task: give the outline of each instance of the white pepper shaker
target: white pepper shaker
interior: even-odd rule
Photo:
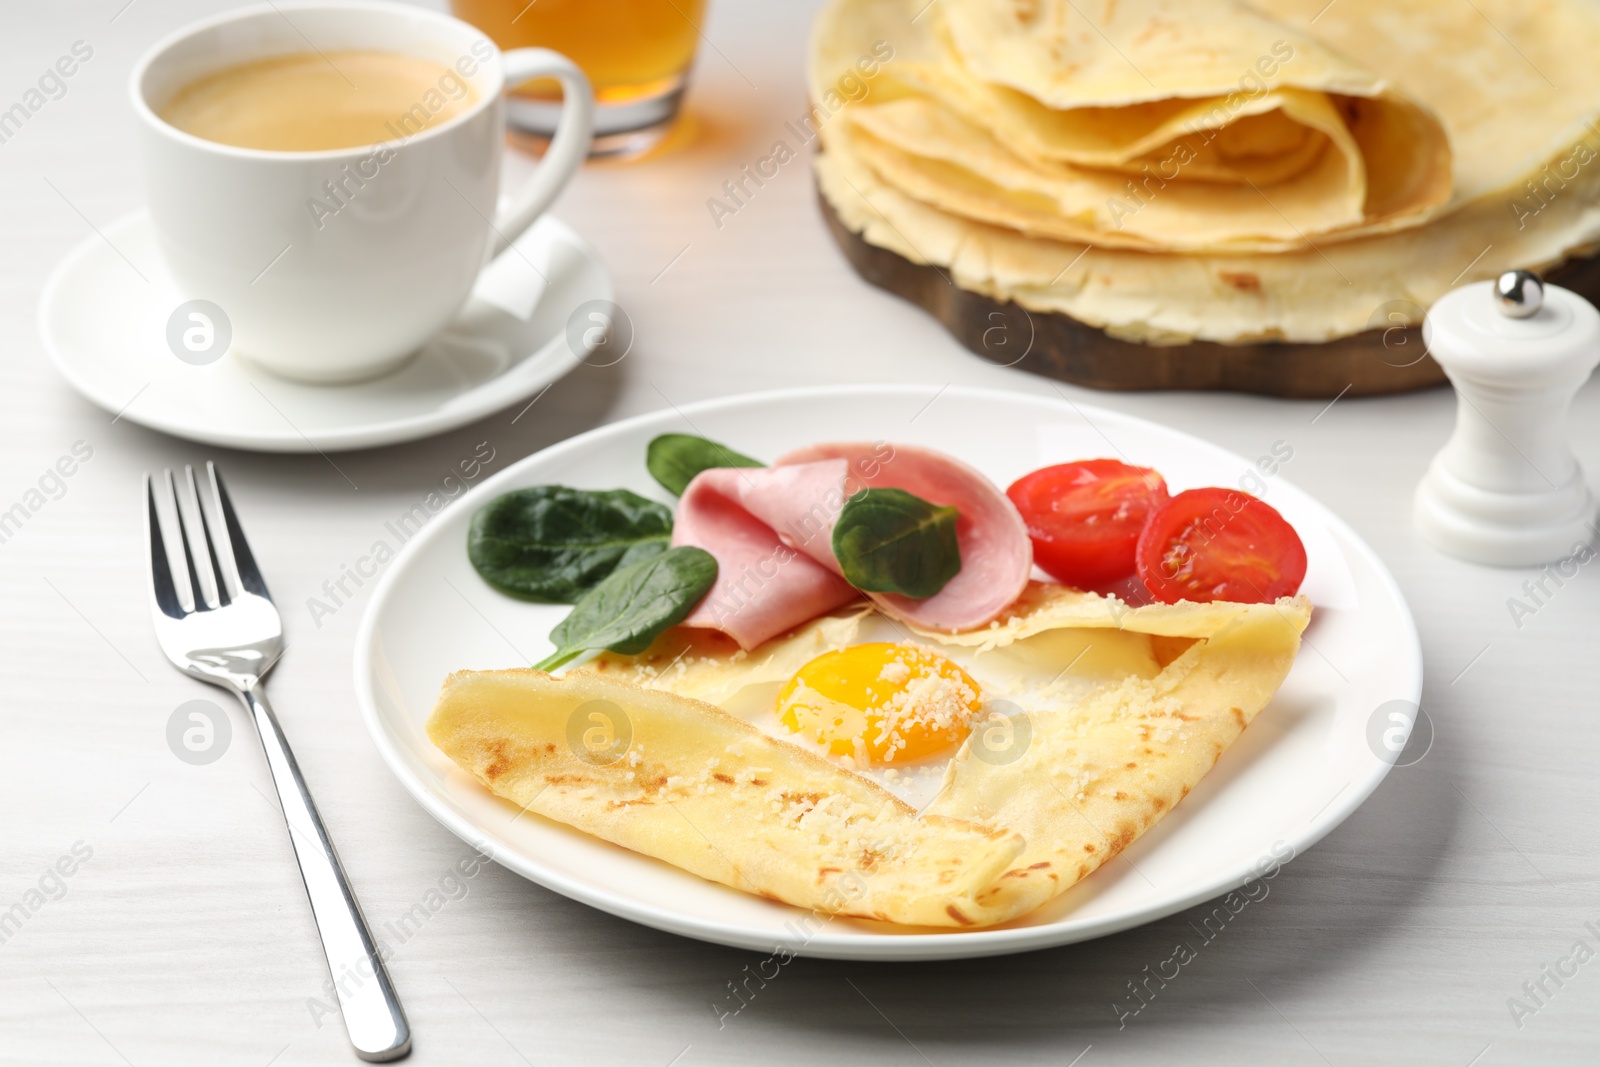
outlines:
[[[1435,457],[1415,496],[1415,521],[1421,536],[1436,548],[1465,560],[1505,567],[1536,566],[1564,558],[1595,535],[1596,500],[1567,441],[1567,415],[1573,397],[1600,361],[1600,311],[1570,290],[1544,284],[1530,271],[1509,271],[1496,280],[1459,287],[1439,300],[1426,315],[1423,334],[1427,349],[1452,381],[1458,396],[1457,423],[1452,437]]]

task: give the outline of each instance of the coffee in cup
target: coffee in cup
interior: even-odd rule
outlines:
[[[220,144],[269,151],[320,151],[370,145],[406,137],[397,122],[410,114],[428,93],[439,93],[446,102],[436,114],[420,107],[424,126],[447,122],[477,102],[476,92],[452,68],[400,53],[350,50],[327,53],[291,53],[247,61],[207,74],[183,87],[159,111],[160,118],[181,131]]]

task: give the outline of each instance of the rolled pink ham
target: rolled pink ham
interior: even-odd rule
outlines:
[[[861,595],[832,570],[784,543],[772,527],[755,516],[744,501],[748,494],[764,501],[794,491],[795,482],[843,484],[845,463],[838,461],[787,468],[719,468],[701,472],[685,489],[674,520],[672,546],[693,545],[710,552],[718,561],[718,575],[712,588],[682,624],[721,630],[747,650],[856,598]]]
[[[832,548],[833,528],[846,498],[866,487],[897,487],[931,502],[956,507],[962,570],[935,596],[921,600],[885,594],[868,594],[885,613],[928,628],[959,630],[982,626],[1003,612],[1023,592],[1032,568],[1031,545],[1023,521],[1008,498],[982,474],[960,461],[927,449],[878,443],[838,443],[813,446],[785,455],[772,468],[716,469],[703,472],[686,487],[675,520],[672,543],[700,546],[719,560],[717,583],[684,623],[721,630],[749,649],[861,595],[844,581]]]
[[[849,466],[842,495],[846,498],[863,488],[899,488],[934,504],[953,506],[958,510],[957,533],[962,569],[938,594],[923,600],[875,592],[867,595],[887,614],[931,629],[962,630],[985,625],[1009,607],[1024,590],[1032,570],[1032,546],[1023,520],[1007,496],[978,470],[945,454],[915,446],[860,442],[818,444],[791,452],[778,460],[774,469],[814,467],[827,460],[842,460]],[[832,528],[840,510],[831,508],[826,530],[795,546],[836,572],[841,569],[832,552]],[[786,523],[782,514],[755,514],[782,532],[801,518],[815,517],[807,508]],[[804,504],[803,500],[788,505],[792,510]]]

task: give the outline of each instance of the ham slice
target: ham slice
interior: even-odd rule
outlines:
[[[705,549],[718,560],[718,574],[715,584],[682,624],[724,631],[747,650],[860,596],[834,571],[785,543],[776,531],[750,511],[746,499],[761,501],[770,513],[773,501],[787,494],[833,487],[836,492],[846,476],[843,460],[784,468],[720,468],[703,471],[686,486],[674,520],[672,546],[691,545]]]
[[[868,594],[884,613],[931,629],[962,630],[984,625],[999,616],[1024,591],[1032,571],[1032,546],[1023,520],[1007,496],[979,471],[945,454],[913,446],[858,442],[813,445],[781,456],[774,469],[814,467],[831,459],[849,464],[843,495],[847,497],[865,487],[902,489],[936,505],[954,506],[959,513],[957,536],[963,567],[937,595],[923,600],[878,593]],[[840,510],[836,507],[827,511],[827,529],[797,547],[838,573],[839,565],[832,552],[832,525]],[[814,517],[815,509],[805,509],[803,499],[788,504],[802,513],[788,520],[791,524]],[[779,515],[756,513],[781,531],[787,528]]]
[[[685,621],[685,625],[721,629],[747,650],[861,595],[844,581],[832,548],[832,530],[846,498],[866,487],[895,487],[958,510],[957,534],[963,569],[935,596],[921,600],[885,594],[868,594],[884,613],[929,628],[960,630],[984,625],[1002,613],[1023,592],[1032,569],[1032,552],[1025,525],[1009,499],[982,474],[955,459],[927,449],[878,443],[841,443],[812,446],[787,455],[771,468],[707,470],[686,486],[676,517],[672,543],[700,546],[718,559],[718,582]]]

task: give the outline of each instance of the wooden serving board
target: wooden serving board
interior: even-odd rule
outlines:
[[[1425,352],[1420,327],[1376,329],[1326,343],[1265,342],[1235,345],[1199,342],[1164,347],[1119,340],[1064,314],[1033,312],[951,284],[943,272],[869,243],[842,223],[831,205],[819,194],[819,203],[828,229],[856,271],[866,280],[923,308],[939,321],[967,348],[988,360],[1079,385],[1106,390],[1226,390],[1292,398],[1325,398],[1395,393],[1440,385],[1446,380],[1441,368]],[[1600,256],[1568,262],[1546,278],[1594,301],[1600,300]]]

